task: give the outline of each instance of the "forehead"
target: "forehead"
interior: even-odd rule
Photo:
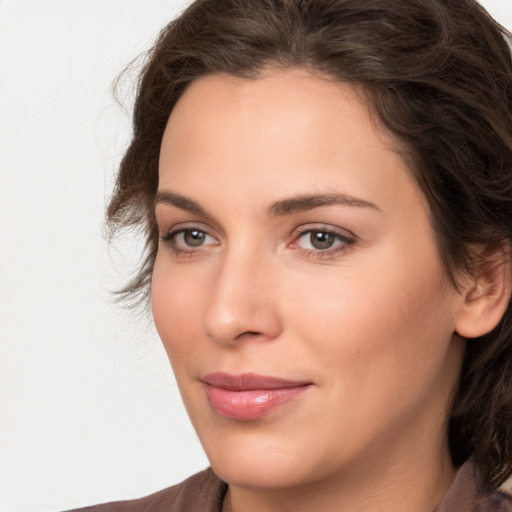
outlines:
[[[314,75],[304,69],[270,69],[256,79],[246,79],[226,74],[217,74],[201,78],[192,83],[177,103],[171,114],[166,131],[167,138],[187,137],[188,142],[193,142],[203,131],[222,124],[224,138],[228,145],[235,137],[238,143],[243,136],[255,141],[259,140],[268,144],[271,140],[282,147],[293,135],[302,136],[304,140],[310,139],[321,130],[330,130],[333,135],[341,129],[340,121],[351,125],[352,142],[371,144],[390,148],[396,145],[394,140],[388,136],[370,113],[366,99],[361,88]],[[232,138],[225,139],[232,128]],[[175,125],[179,125],[178,131],[174,131]],[[326,144],[332,142],[324,137]],[[257,137],[265,134],[264,138]]]
[[[405,163],[395,150],[394,141],[377,126],[360,91],[349,85],[325,80],[302,70],[271,70],[257,79],[249,80],[226,75],[215,75],[202,78],[193,83],[178,102],[170,117],[163,137],[160,162],[160,188],[171,187],[188,196],[198,194],[231,196],[234,202],[260,195],[269,201],[279,200],[281,195],[303,194],[307,192],[343,192],[375,202],[373,195],[388,195],[390,200],[405,185],[417,194],[416,186],[411,188],[409,172]]]

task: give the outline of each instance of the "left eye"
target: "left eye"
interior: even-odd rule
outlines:
[[[322,251],[326,251],[337,248],[340,246],[348,245],[352,243],[353,241],[347,237],[337,233],[325,230],[309,230],[302,233],[296,240],[295,245],[305,250]]]

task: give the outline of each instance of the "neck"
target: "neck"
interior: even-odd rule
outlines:
[[[352,465],[349,471],[324,479],[282,489],[247,489],[231,485],[226,496],[223,512],[311,512],[330,512],[334,510],[356,512],[432,512],[452,483],[456,474],[447,449],[443,449],[434,454],[426,452],[424,457],[418,457],[417,450],[413,451],[414,459],[410,460],[402,455],[387,453],[387,459],[381,459],[382,454],[375,454],[369,464]],[[385,460],[386,464],[378,464],[376,459]]]

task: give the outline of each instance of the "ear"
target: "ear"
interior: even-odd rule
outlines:
[[[487,247],[477,255],[478,263],[475,276],[468,276],[462,280],[462,303],[456,319],[455,332],[465,338],[475,338],[486,334],[494,329],[498,325],[506,310],[511,299],[512,277],[512,269],[510,253],[510,247],[506,245]]]

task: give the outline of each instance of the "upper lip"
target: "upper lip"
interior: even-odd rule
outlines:
[[[205,375],[201,380],[206,384],[216,387],[232,391],[243,391],[267,389],[277,389],[298,387],[313,384],[309,381],[297,380],[292,380],[276,377],[259,375],[254,373],[247,373],[236,375],[220,372],[216,372]]]

